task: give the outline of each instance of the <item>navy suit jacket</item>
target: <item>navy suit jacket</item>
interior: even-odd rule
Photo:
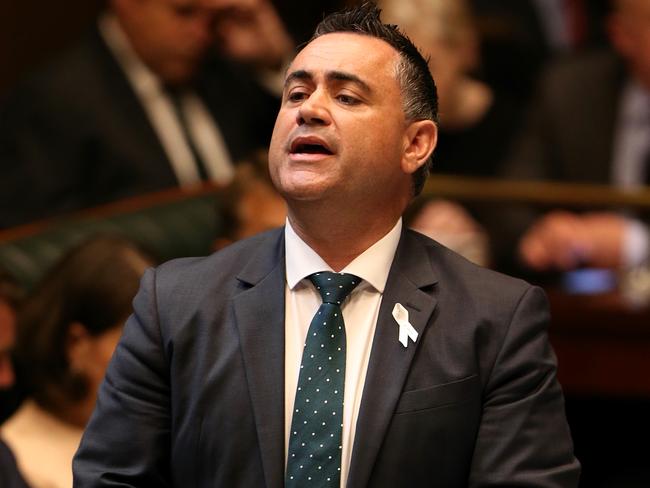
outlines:
[[[29,488],[19,471],[13,454],[8,446],[0,438],[0,486],[4,488]]]
[[[418,233],[403,231],[382,300],[358,420],[347,487],[576,486],[579,472],[564,414],[562,394],[556,376],[556,362],[546,337],[547,309],[543,292],[523,282],[477,267]],[[122,338],[109,367],[93,414],[74,461],[75,487],[151,486],[282,487],[284,476],[284,330],[285,250],[282,230],[275,230],[236,244],[209,257],[175,260],[146,273]],[[419,337],[405,349],[398,341],[398,328],[391,313],[396,301],[406,306]]]

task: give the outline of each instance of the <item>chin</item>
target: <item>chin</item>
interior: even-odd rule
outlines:
[[[300,202],[318,201],[327,195],[327,189],[322,187],[321,185],[314,185],[302,184],[300,185],[287,185],[282,188],[280,192],[287,201],[302,201]]]
[[[196,73],[196,69],[184,66],[176,66],[178,67],[168,69],[167,72],[161,75],[165,82],[173,86],[180,86],[190,82],[194,77]]]

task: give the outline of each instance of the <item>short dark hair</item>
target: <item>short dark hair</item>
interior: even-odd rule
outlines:
[[[342,32],[356,33],[377,38],[389,44],[399,53],[400,59],[396,67],[396,74],[402,94],[404,112],[408,121],[427,120],[438,122],[438,98],[435,83],[431,75],[427,61],[408,37],[399,30],[398,26],[391,24],[384,24],[380,19],[381,10],[373,2],[365,2],[361,5],[352,7],[325,17],[318,25],[310,41],[327,34]],[[421,168],[413,174],[413,193],[415,197],[421,192],[432,165],[431,156]]]
[[[88,393],[87,378],[78,372],[72,371],[67,356],[66,343],[71,323],[80,322],[91,336],[97,336],[111,329],[126,319],[131,312],[131,302],[138,289],[143,266],[156,264],[150,255],[128,239],[117,236],[97,235],[82,242],[68,251],[55,265],[25,300],[19,310],[15,355],[29,394],[42,406],[49,409],[62,408],[61,401],[77,402],[85,398]]]

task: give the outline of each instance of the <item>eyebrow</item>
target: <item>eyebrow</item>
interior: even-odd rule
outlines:
[[[344,81],[351,82],[358,85],[365,91],[369,93],[373,91],[368,84],[356,75],[341,71],[330,71],[326,73],[326,81]],[[302,80],[313,81],[314,77],[312,73],[306,70],[296,70],[288,75],[285,81],[284,85],[285,89],[293,80]]]

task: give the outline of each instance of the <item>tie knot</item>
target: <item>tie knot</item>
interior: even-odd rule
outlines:
[[[322,297],[323,303],[329,303],[341,305],[350,292],[361,282],[360,278],[352,274],[329,272],[319,272],[313,274],[308,277]]]

